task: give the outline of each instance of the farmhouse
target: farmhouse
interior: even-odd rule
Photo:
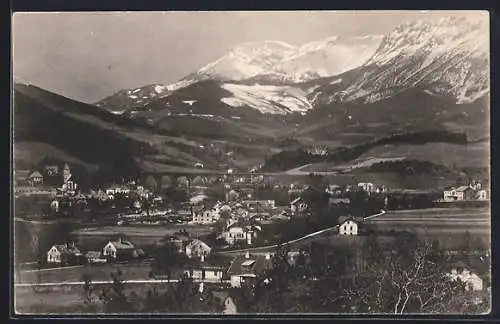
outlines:
[[[359,233],[359,226],[362,220],[359,218],[342,216],[340,217],[339,218],[339,234],[342,235],[358,235]]]
[[[474,189],[469,186],[461,186],[457,188],[451,188],[447,190],[445,190],[443,195],[444,201],[459,201],[470,200],[474,199],[475,195],[475,193]]]
[[[76,264],[80,262],[79,258],[83,255],[80,251],[75,245],[74,243],[65,243],[67,244],[56,245],[52,246],[47,253],[47,263],[52,264],[59,264],[63,265],[72,264]]]
[[[27,183],[32,186],[40,185],[43,184],[43,177],[41,173],[37,171],[32,171],[26,179]]]
[[[210,254],[211,250],[210,246],[209,246],[201,240],[195,239],[188,243],[185,248],[185,252],[188,257],[188,258],[199,257],[206,257]]]
[[[120,238],[116,241],[109,241],[103,249],[103,256],[109,259],[114,260],[120,260],[136,258],[140,257],[144,255],[144,251],[141,249],[137,249],[131,242],[124,240]]]
[[[228,269],[227,273],[230,278],[230,282],[232,287],[240,287],[244,283],[251,283],[256,277],[272,267],[272,260],[270,254],[262,255],[252,255],[247,251],[244,256],[239,256],[235,257],[231,263]]]

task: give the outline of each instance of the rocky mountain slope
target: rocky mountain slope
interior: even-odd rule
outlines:
[[[369,104],[395,97],[413,100],[408,94],[423,92],[439,101],[445,100],[459,104],[471,103],[489,93],[489,44],[487,28],[487,21],[476,21],[466,18],[451,17],[434,21],[421,21],[404,23],[383,38],[379,36],[348,38],[333,37],[296,47],[279,41],[251,42],[239,45],[220,58],[172,85],[163,86],[158,84],[137,89],[125,90],[99,103],[99,107],[105,107],[115,112],[127,111],[129,116],[147,115],[154,120],[155,114],[164,115],[170,113],[193,114],[210,114],[239,117],[252,116],[256,113],[278,115],[314,113],[324,107],[343,105],[357,106]]]
[[[357,79],[340,91],[330,93],[324,91],[318,95],[325,101],[330,102],[337,100],[344,102],[357,101],[367,103],[371,103],[391,97],[400,92],[414,88],[418,89],[432,95],[451,99],[459,104],[472,102],[489,92],[489,37],[487,20],[478,21],[462,17],[450,17],[434,21],[420,21],[403,24],[385,37],[377,51],[360,69]]]
[[[96,105],[120,113],[132,108],[139,110],[143,107],[157,99],[166,96],[175,91],[189,86],[200,81],[211,80],[227,82],[244,81],[248,84],[259,84],[280,86],[294,84],[308,81],[318,78],[332,76],[346,71],[361,65],[374,53],[380,43],[382,36],[366,36],[349,38],[333,37],[308,43],[298,47],[279,41],[248,42],[236,46],[220,58],[210,63],[175,83],[168,85],[155,84],[136,89],[128,89],[120,91],[100,101]],[[254,99],[262,93],[261,100],[274,102],[269,96],[277,97],[269,94],[278,92],[287,93],[287,89],[263,89],[258,87],[255,92]],[[300,104],[295,101],[284,109],[292,112],[307,109],[308,104]],[[273,109],[265,108],[262,112],[274,113]],[[238,101],[249,101],[244,94]],[[280,113],[284,110],[279,108],[275,113]],[[275,100],[279,106],[281,100]],[[297,108],[298,104],[305,107]]]

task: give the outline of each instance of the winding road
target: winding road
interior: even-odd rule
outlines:
[[[82,285],[84,285],[84,281],[62,281],[60,282],[25,283],[16,283],[15,287],[48,286]],[[220,251],[219,254],[229,255],[240,254],[243,252],[259,253],[267,252],[277,247],[279,245],[273,245],[228,251]],[[316,237],[319,235],[338,229],[339,225],[335,225],[335,226],[324,229],[287,242],[282,244],[293,244]],[[173,283],[179,280],[146,279],[131,279],[125,281],[128,283],[168,283]],[[64,271],[73,268],[80,268],[85,266],[74,266],[70,267],[60,267],[41,269],[26,270],[21,272],[41,272]],[[386,214],[386,213],[383,209],[381,212],[364,218],[364,220],[368,220]],[[112,282],[109,279],[104,281],[93,281],[93,284],[108,284]]]
[[[250,248],[236,250],[226,251],[218,251],[219,254],[229,255],[234,254],[245,252],[263,252],[275,248],[279,245],[275,244],[276,245],[271,245],[267,246]],[[297,239],[292,240],[284,243],[281,245],[288,245],[296,243],[304,240],[310,238],[312,238],[321,234],[335,230],[340,226],[336,225],[313,233],[311,233]],[[384,215],[386,212],[382,209],[381,212],[376,214],[365,217],[363,221],[369,220],[376,217]]]

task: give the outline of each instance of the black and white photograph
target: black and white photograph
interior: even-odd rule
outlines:
[[[210,315],[223,318],[242,315],[330,314],[335,315],[483,315],[491,313],[490,48],[489,11],[416,10],[396,11],[369,10],[305,11],[161,11],[15,12],[12,17],[12,142],[11,209],[13,312],[17,315],[129,316],[134,315]]]

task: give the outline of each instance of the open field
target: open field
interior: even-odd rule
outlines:
[[[334,165],[331,163],[317,163],[302,167],[297,170],[304,172],[348,172],[360,168],[367,168],[375,164],[383,162],[391,162],[400,161],[406,159],[406,157],[402,156],[380,157],[368,156],[365,158],[359,158],[351,162],[342,164]]]
[[[491,219],[489,210],[485,208],[467,208],[462,209],[454,208],[436,208],[430,209],[399,211],[389,211],[384,215],[369,221],[367,223],[375,226],[377,230],[390,231],[390,230],[401,231],[405,230],[415,232],[424,238],[437,239],[445,246],[451,247],[459,245],[464,234],[469,231],[472,238],[482,240],[488,247],[490,243],[491,228],[490,219]]]
[[[54,268],[38,270],[20,271],[16,271],[14,274],[14,281],[18,283],[25,283],[64,282],[81,281],[84,274],[89,274],[91,279],[91,280],[102,281],[111,279],[110,274],[120,269],[123,274],[122,276],[124,280],[143,279],[148,279],[151,268],[149,261],[145,260],[141,262],[136,262],[109,264],[101,264],[77,266]]]
[[[72,232],[71,234],[80,245],[85,246],[92,246],[96,242],[106,242],[111,238],[120,234],[124,236],[133,243],[139,246],[149,245],[154,244],[167,235],[172,234],[180,230],[186,230],[189,234],[202,236],[210,233],[211,229],[207,226],[191,225],[184,225],[166,225],[162,226],[152,225],[113,226],[83,228]]]
[[[64,286],[39,287],[35,288],[31,287],[16,287],[14,294],[14,308],[17,314],[34,314],[38,315],[49,314],[83,314],[87,312],[84,305],[83,296],[83,291],[82,286],[78,285]],[[147,290],[155,288],[160,293],[164,292],[168,284],[158,284],[140,283],[142,284],[125,285],[124,291],[128,296],[132,291],[141,296],[145,296]],[[98,291],[104,287],[99,285]]]
[[[429,143],[421,145],[410,145],[406,144],[390,145],[385,145],[376,147],[363,154],[359,159],[380,158],[389,158],[404,157],[408,159],[413,159],[432,162],[432,163],[450,166],[454,164],[459,167],[489,167],[490,143],[488,142],[477,143],[464,145],[445,143]]]

